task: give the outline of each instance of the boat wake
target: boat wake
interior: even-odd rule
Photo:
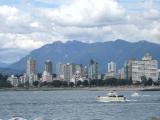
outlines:
[[[14,117],[8,120],[28,120],[20,117],[19,117]]]
[[[139,100],[131,99],[126,99],[126,102],[135,102]]]
[[[108,103],[119,103],[132,102],[137,102],[139,100],[131,99],[127,99],[124,101],[109,101],[105,100],[97,99],[97,102]]]
[[[152,95],[141,95],[145,97],[150,97]]]
[[[14,117],[8,120],[29,120],[21,117],[20,117]],[[45,120],[43,118],[39,117],[34,119],[32,120]],[[0,120],[4,120],[2,119],[0,119]],[[53,118],[53,120],[54,120],[54,119]]]
[[[139,93],[135,92],[134,93],[130,95],[133,97],[139,97],[141,95]]]

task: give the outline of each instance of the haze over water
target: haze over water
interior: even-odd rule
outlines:
[[[134,92],[128,91],[119,93],[123,94],[127,96],[128,102],[122,103],[106,103],[98,102],[96,99],[97,96],[102,96],[106,95],[106,91],[80,91],[74,90],[76,91],[21,91],[17,92],[11,91],[0,92],[0,119],[4,120],[8,120],[15,117],[21,117],[28,120],[151,120],[152,117],[160,117],[160,92],[140,92],[140,97],[133,97],[130,95]]]

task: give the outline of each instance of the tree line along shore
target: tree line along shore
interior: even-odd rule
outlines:
[[[68,90],[72,89],[83,90],[160,90],[160,82],[155,82],[150,79],[149,80],[145,80],[145,79],[140,83],[135,83],[133,84],[132,80],[123,80],[112,78],[104,80],[98,80],[96,79],[88,81],[88,80],[81,81],[77,81],[75,85],[73,82],[67,83],[69,82],[65,81],[55,80],[51,82],[43,82],[35,81],[33,82],[33,86],[29,86],[28,82],[22,85],[20,84],[19,86],[15,87],[12,86],[9,81],[7,81],[8,76],[0,74],[0,89],[7,90],[62,90],[60,89],[65,90],[63,89]]]

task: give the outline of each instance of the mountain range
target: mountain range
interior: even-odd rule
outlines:
[[[88,65],[91,58],[99,63],[99,72],[104,73],[107,71],[107,63],[111,61],[114,61],[117,65],[117,69],[121,68],[126,61],[130,59],[141,59],[143,55],[147,52],[151,54],[153,58],[158,60],[159,62],[160,60],[160,44],[153,43],[145,41],[133,42],[129,42],[122,40],[119,39],[115,41],[102,42],[90,43],[86,43],[74,40],[63,43],[59,41],[57,41],[51,44],[47,44],[38,49],[34,50],[28,55],[23,58],[15,63],[12,64],[8,66],[8,69],[13,70],[15,70],[25,72],[27,59],[30,57],[34,58],[37,62],[37,68],[38,72],[42,72],[44,69],[44,64],[45,60],[50,59],[53,63],[53,69],[55,73],[55,71],[57,62],[66,63],[75,63],[79,64]]]
[[[6,68],[10,65],[9,64],[1,62],[0,63],[0,68]]]

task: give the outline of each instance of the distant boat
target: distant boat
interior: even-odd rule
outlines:
[[[98,98],[98,101],[103,102],[125,102],[126,101],[126,97],[122,96],[124,95],[119,95],[115,92],[110,92],[106,95],[108,96],[98,96],[97,100]]]
[[[135,92],[130,96],[135,97],[136,97],[140,96],[139,93]]]

